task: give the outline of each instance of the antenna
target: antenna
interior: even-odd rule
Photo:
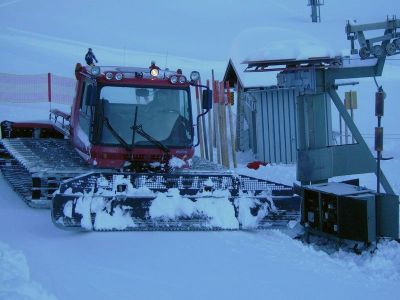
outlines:
[[[311,14],[312,22],[319,23],[321,22],[321,19],[320,6],[324,5],[324,0],[308,0],[308,6],[311,6]]]
[[[165,64],[165,68],[163,69],[167,69],[168,63],[168,59],[169,51],[167,51],[166,55]]]
[[[123,53],[123,65],[126,66],[126,47],[124,44],[123,50],[124,48]]]

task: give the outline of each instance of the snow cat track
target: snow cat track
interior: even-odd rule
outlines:
[[[13,138],[0,140],[0,168],[4,176],[29,206],[39,208],[52,207],[53,222],[59,227],[66,229],[96,230],[100,231],[119,230],[194,230],[231,230],[246,228],[259,228],[285,226],[291,221],[299,219],[300,201],[298,196],[294,195],[292,187],[246,176],[233,174],[219,165],[194,157],[190,169],[176,170],[170,173],[119,173],[114,170],[94,168],[86,164],[67,139],[50,139]]]
[[[88,166],[73,148],[68,140],[60,139],[13,138],[0,140],[0,168],[4,176],[13,188],[29,206],[37,208],[50,208],[53,195],[60,185],[61,181],[93,171],[92,167]]]

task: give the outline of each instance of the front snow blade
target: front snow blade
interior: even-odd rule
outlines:
[[[270,227],[276,224],[285,225],[290,221],[298,219],[300,202],[298,197],[294,195],[291,188],[266,181],[243,176],[235,176],[227,173],[219,174],[184,174],[92,173],[65,181],[61,184],[52,201],[52,216],[54,224],[62,229],[94,230],[98,231],[121,230],[234,230],[248,228],[259,228]]]

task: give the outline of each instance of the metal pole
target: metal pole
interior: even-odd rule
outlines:
[[[352,105],[350,109],[351,115],[351,117],[354,123],[354,114],[353,107]],[[355,140],[352,134],[352,142],[354,145],[355,142]]]
[[[320,5],[321,7],[320,0],[317,0],[318,8],[318,21],[321,22]]]
[[[343,145],[343,138],[342,134],[343,136],[342,122],[342,118],[340,114],[339,115],[339,122],[340,138],[340,145]]]
[[[339,112],[343,116],[344,122],[348,124],[349,128],[355,139],[358,143],[362,145],[369,157],[369,159],[364,163],[371,164],[375,164],[375,159],[373,155],[370,151],[368,146],[362,137],[362,136],[358,129],[347,112],[340,98],[335,89],[331,88],[327,90]],[[380,172],[376,172],[376,176],[379,173],[380,175],[380,180],[384,189],[386,193],[391,194],[395,194],[395,193],[385,175],[380,171]]]
[[[200,142],[200,152],[201,158],[205,158],[204,151],[203,135],[202,128],[202,124],[201,119],[197,119],[200,121],[195,125],[198,126],[199,130],[197,130],[198,134],[199,134],[198,139]],[[196,96],[196,100],[197,112],[199,116],[201,113],[201,108],[200,101],[201,103],[199,92],[199,88],[197,85],[195,88]]]
[[[201,128],[203,132],[202,134],[203,140],[203,147],[206,160],[209,160],[208,149],[208,137],[206,127],[206,120],[204,115],[203,114],[201,124]],[[202,104],[202,90],[203,89],[199,88],[199,93],[200,107]],[[199,79],[199,83],[200,85],[202,84],[201,79]]]
[[[381,163],[383,147],[383,129],[381,126],[381,119],[384,114],[384,102],[385,94],[382,88],[383,87],[378,87],[378,90],[375,95],[375,115],[377,116],[378,120],[378,125],[376,129],[375,127],[375,149],[377,152],[377,192],[379,195],[380,191],[381,167],[380,168]]]
[[[380,178],[381,166],[380,168],[381,162],[381,151],[379,150],[377,150],[377,192],[379,195],[380,191]],[[378,128],[382,127],[381,126],[381,118],[379,115],[378,120]]]

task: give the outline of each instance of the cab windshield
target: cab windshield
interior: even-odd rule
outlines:
[[[103,86],[100,90],[100,105],[104,118],[107,118],[109,123],[118,134],[128,145],[155,147],[154,144],[132,130],[131,126],[142,126],[142,129],[150,136],[168,147],[190,147],[193,143],[190,101],[188,90],[180,89],[157,88],[124,86]],[[119,145],[119,141],[115,137],[107,126],[101,125],[100,143],[110,145]]]

